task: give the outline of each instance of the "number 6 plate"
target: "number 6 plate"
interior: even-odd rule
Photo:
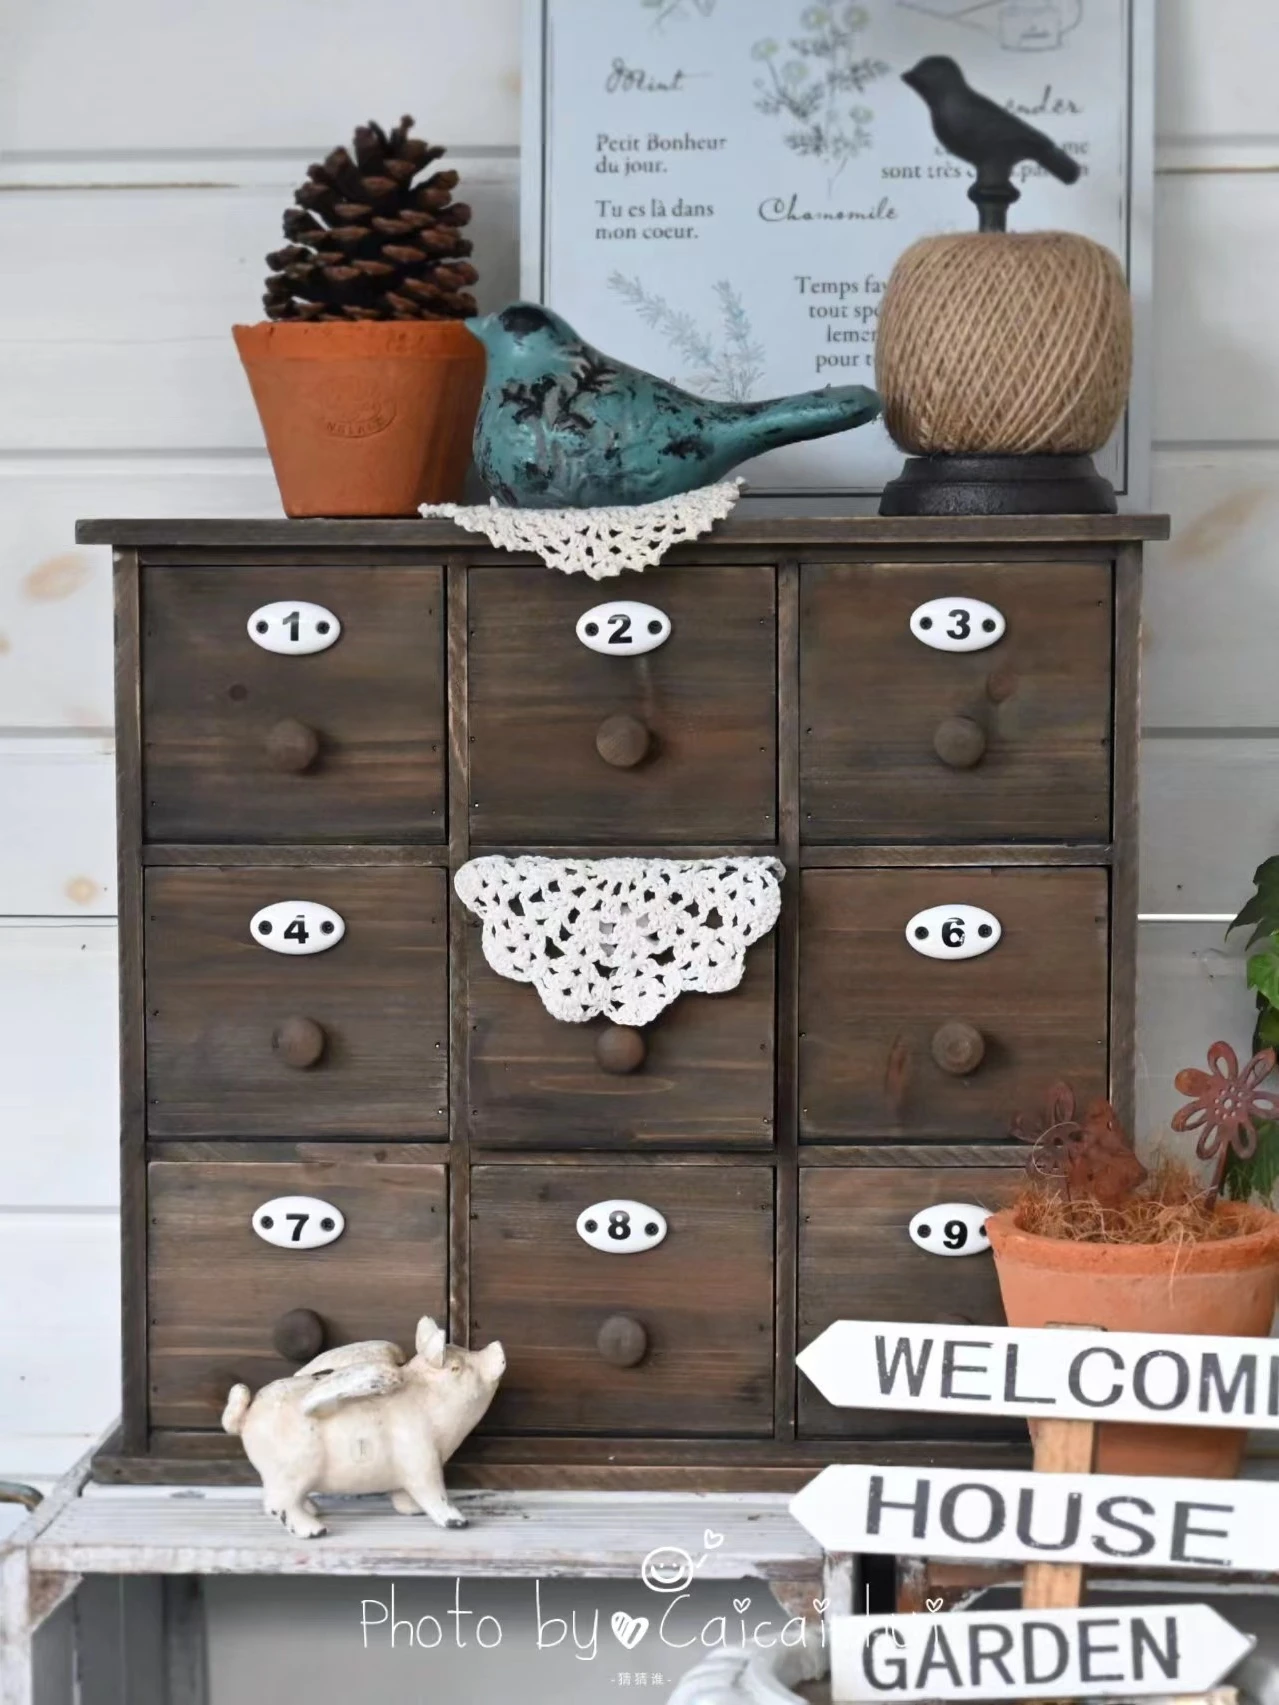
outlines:
[[[907,941],[916,952],[933,959],[956,960],[977,957],[993,949],[1002,937],[1002,927],[998,919],[988,911],[968,904],[958,903],[952,905],[939,905],[923,910],[910,919],[905,931]]]

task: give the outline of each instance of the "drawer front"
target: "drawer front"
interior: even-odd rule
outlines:
[[[627,585],[624,596],[655,606],[671,621],[670,637],[655,650],[636,657],[599,655],[577,638],[578,619],[617,591],[544,571],[480,567],[469,574],[469,668],[472,838],[477,844],[768,843],[776,834],[776,655],[774,570],[763,566],[655,570]],[[614,761],[601,756],[598,737]]]
[[[299,1310],[311,1311],[322,1321],[324,1349],[363,1339],[390,1339],[411,1354],[417,1319],[424,1314],[446,1319],[447,1187],[443,1166],[364,1163],[305,1164],[156,1162],[148,1168],[149,1205],[148,1320],[150,1417],[153,1427],[217,1429],[230,1386],[242,1381],[254,1390],[297,1371],[273,1341],[281,1318]],[[285,1196],[314,1198],[339,1212],[345,1227],[334,1241],[317,1248],[276,1247],[252,1229],[262,1207]],[[294,1338],[281,1341],[304,1361],[316,1352],[294,1326]]]
[[[1108,1062],[1107,872],[1096,868],[974,870],[933,868],[913,870],[809,870],[801,882],[800,1065],[800,1131],[804,1140],[939,1139],[969,1141],[1002,1139],[1015,1111],[1039,1108],[1048,1085],[1063,1077],[1074,1084],[1082,1100],[1106,1093]],[[921,910],[958,905],[977,907],[997,918],[1003,934],[994,948],[974,958],[947,960],[925,957],[907,942],[906,925]]]
[[[774,948],[771,936],[748,950],[742,984],[722,995],[685,994],[639,1033],[598,1020],[577,1025],[551,1018],[533,987],[501,977],[484,960],[479,923],[468,931],[468,1056],[471,1141],[486,1147],[603,1148],[624,1146],[753,1148],[773,1145]]]
[[[153,842],[429,841],[445,838],[444,751],[443,598],[441,569],[427,566],[396,568],[147,568],[143,577],[143,748],[146,834]],[[267,605],[303,600],[327,609],[342,625],[338,642],[310,655],[283,655],[263,649],[248,634],[249,617]]]
[[[942,1203],[969,1203],[995,1210],[1009,1202],[1025,1180],[1022,1168],[806,1168],[800,1173],[799,1344],[805,1347],[835,1320],[846,1319],[999,1325],[1005,1321],[992,1254],[951,1257],[930,1254],[910,1240],[908,1224],[920,1210]],[[847,1410],[829,1405],[803,1373],[798,1376],[798,1418],[801,1437],[855,1436],[935,1437],[947,1431],[1024,1436],[1024,1421],[949,1420],[899,1411]]]
[[[1110,837],[1111,573],[1108,563],[1028,565],[805,565],[802,577],[801,658],[801,819],[804,836],[815,842],[863,841],[948,843],[1077,839],[1099,843]],[[963,652],[932,649],[911,632],[911,615],[925,603],[958,595],[990,603],[1007,622],[1002,639],[985,649]],[[959,633],[973,622],[969,614],[950,624]]]
[[[501,1338],[508,1357],[507,1373],[485,1426],[491,1432],[760,1436],[773,1431],[773,1175],[770,1167],[526,1165],[478,1165],[471,1176],[471,1342]],[[658,1211],[668,1225],[665,1240],[641,1253],[617,1254],[591,1248],[576,1229],[583,1210],[608,1201],[632,1201]]]
[[[443,1136],[447,1131],[447,1069],[446,872],[432,868],[150,869],[145,881],[148,1125],[152,1136],[365,1137]],[[268,904],[314,901],[336,912],[346,927],[335,947],[297,956],[271,951],[251,935],[250,923]]]

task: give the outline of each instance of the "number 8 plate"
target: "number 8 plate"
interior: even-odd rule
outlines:
[[[611,1254],[641,1253],[652,1249],[662,1242],[667,1232],[667,1222],[660,1212],[641,1202],[623,1199],[610,1199],[593,1204],[579,1214],[576,1224],[577,1232],[588,1245],[601,1252]]]

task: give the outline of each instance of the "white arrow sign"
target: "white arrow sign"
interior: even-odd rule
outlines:
[[[1211,1690],[1252,1648],[1254,1641],[1233,1628],[1209,1605],[1193,1603],[1120,1609],[1101,1607],[1074,1610],[961,1612],[932,1616],[921,1615],[836,1617],[830,1625],[832,1699],[836,1702],[1007,1699],[1041,1696],[1196,1694]]]
[[[1279,1340],[973,1326],[961,1327],[846,1320],[834,1323],[798,1355],[798,1365],[833,1405],[855,1408],[1242,1427],[1279,1428]]]
[[[1027,1472],[839,1465],[826,1468],[791,1500],[791,1513],[828,1552],[904,1553],[923,1557],[1219,1569],[1268,1572],[1279,1562],[1279,1484],[1274,1483]]]

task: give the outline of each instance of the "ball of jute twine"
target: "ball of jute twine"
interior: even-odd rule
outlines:
[[[1107,248],[1076,234],[1047,231],[1026,233],[973,233],[925,238],[904,251],[893,271],[882,303],[876,347],[877,387],[883,399],[885,423],[896,445],[910,453],[1074,454],[1095,452],[1108,440],[1127,402],[1132,356],[1131,303],[1119,261]]]

